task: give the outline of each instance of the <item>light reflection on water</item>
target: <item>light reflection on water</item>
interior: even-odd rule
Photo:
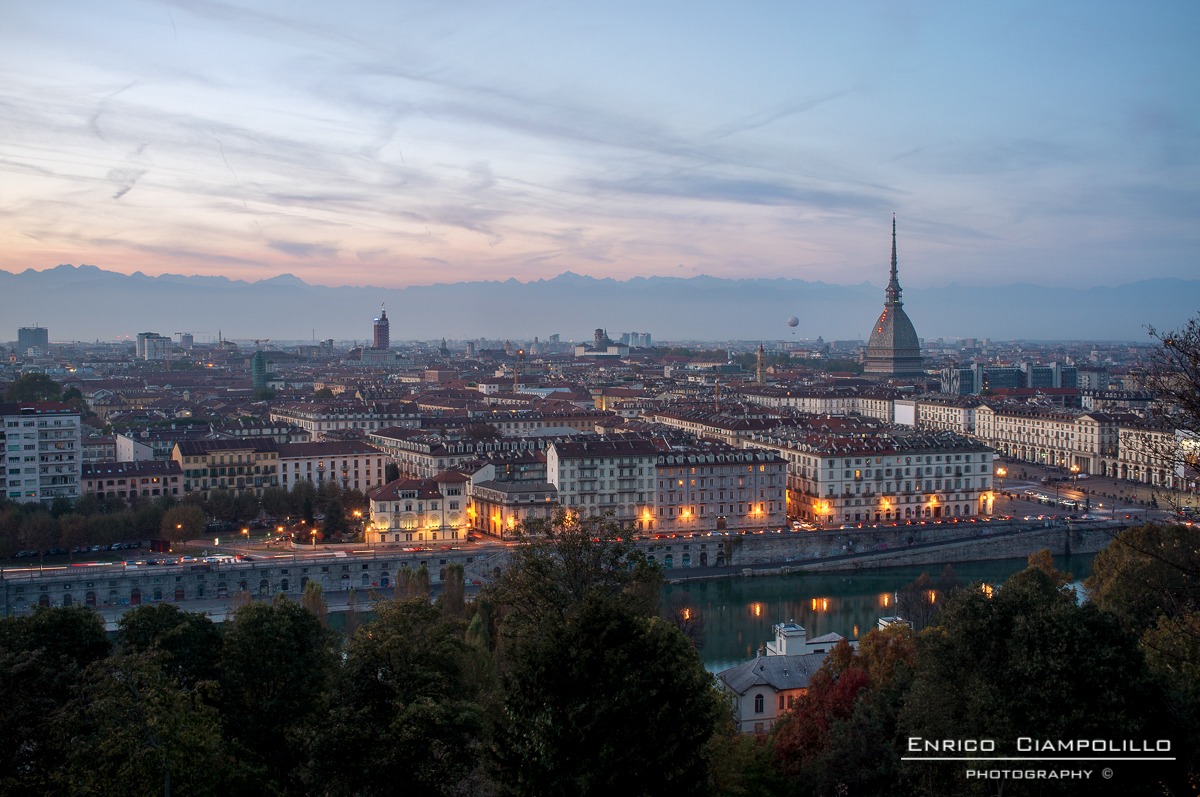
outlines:
[[[942,574],[942,564],[847,573],[784,575],[688,582],[664,586],[664,602],[685,606],[703,618],[706,639],[700,655],[707,669],[716,672],[755,656],[761,646],[773,640],[772,625],[792,619],[804,626],[810,639],[833,632],[852,639],[876,627],[879,617],[896,614],[895,593],[925,572],[936,582]],[[994,587],[1026,566],[1025,558],[984,562],[956,563],[952,566],[963,586],[982,582]],[[1090,573],[1093,554],[1054,558],[1057,567],[1082,580]]]

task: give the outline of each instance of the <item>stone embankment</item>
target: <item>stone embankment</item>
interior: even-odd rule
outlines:
[[[390,596],[402,569],[427,566],[433,587],[440,587],[447,565],[463,564],[469,590],[487,584],[505,567],[509,551],[505,548],[491,546],[411,553],[374,551],[370,553],[333,552],[319,558],[300,556],[226,565],[197,565],[144,568],[109,566],[36,570],[27,568],[0,573],[4,615],[23,614],[36,607],[80,604],[96,607],[111,625],[128,607],[165,601],[221,619],[235,609],[237,595],[268,601],[280,593],[298,600],[310,580],[321,585],[333,609],[343,596]],[[796,571],[834,571],[1013,558],[1047,549],[1056,555],[1099,551],[1118,533],[1123,524],[1095,522],[1055,525],[1042,522],[1009,526],[998,523],[936,525],[734,536],[684,537],[640,541],[639,545],[649,557],[667,569],[667,579],[718,578]]]

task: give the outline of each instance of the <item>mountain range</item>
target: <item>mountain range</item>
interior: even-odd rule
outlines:
[[[62,265],[42,271],[0,272],[0,311],[14,340],[19,326],[46,326],[53,341],[112,339],[148,330],[167,335],[190,330],[200,342],[222,335],[232,338],[371,340],[373,317],[386,305],[393,340],[532,339],[558,333],[562,340],[589,340],[594,328],[605,328],[613,338],[626,331],[649,332],[655,341],[783,340],[812,338],[864,340],[883,307],[883,288],[868,284],[840,285],[791,279],[752,279],[643,277],[627,280],[599,279],[566,272],[548,280],[465,282],[398,288],[314,286],[288,273],[256,282],[202,276],[123,274],[88,265]],[[955,284],[904,290],[905,308],[921,338],[1147,341],[1146,326],[1174,330],[1200,311],[1200,280],[1150,279],[1117,286],[1068,290],[1021,284],[984,288]],[[786,326],[791,315],[800,320],[796,328]]]

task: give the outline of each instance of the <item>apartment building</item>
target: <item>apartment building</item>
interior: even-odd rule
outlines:
[[[351,489],[363,492],[383,484],[385,480],[385,467],[388,457],[380,450],[366,443],[358,441],[325,441],[278,444],[279,487],[290,490],[300,481],[307,480],[318,486],[330,480],[343,489]]]
[[[279,486],[279,447],[271,438],[254,440],[208,440],[186,441],[177,443],[172,453],[172,460],[178,463],[184,475],[184,488],[186,492],[200,492],[206,499],[212,490],[228,490],[238,493],[249,490],[260,497],[264,488]]]
[[[656,460],[659,449],[653,441],[645,439],[603,439],[583,441],[555,441],[546,451],[547,481],[557,489],[560,505],[586,515],[604,515],[608,513],[619,523],[639,529],[647,529],[655,517],[654,494],[656,487]]]
[[[895,522],[934,518],[962,518],[991,513],[993,500],[992,449],[982,444],[952,432],[922,432],[892,427],[856,433],[849,429],[825,431],[800,430],[755,437],[746,444],[775,450],[788,464],[788,516],[825,524]]]
[[[787,463],[777,452],[761,449],[740,449],[718,444],[658,452],[655,458],[656,487],[653,507],[646,512],[646,530],[662,533],[684,533],[720,531],[743,532],[783,527],[787,521]]]
[[[56,402],[0,403],[0,437],[4,450],[4,457],[0,471],[0,484],[7,500],[20,503],[51,503],[57,498],[73,500],[79,497],[82,460],[79,413],[65,404]]]

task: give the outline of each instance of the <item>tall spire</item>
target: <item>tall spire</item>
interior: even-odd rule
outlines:
[[[893,220],[892,243],[890,277],[888,285],[885,292],[886,304],[901,304],[901,289],[898,280],[896,233],[896,221],[895,214],[893,214]]]

